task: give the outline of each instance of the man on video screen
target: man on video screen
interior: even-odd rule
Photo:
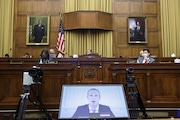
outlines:
[[[113,118],[115,117],[111,110],[109,106],[99,104],[100,97],[100,93],[99,90],[98,90],[94,88],[93,88],[89,90],[88,90],[87,94],[87,98],[89,103],[78,107],[74,114],[73,114],[72,118],[85,118],[89,117],[92,118],[90,117],[97,118]]]

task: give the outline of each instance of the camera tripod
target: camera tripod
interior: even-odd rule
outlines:
[[[53,120],[49,114],[48,113],[44,105],[41,100],[39,95],[36,95],[35,91],[31,85],[27,86],[24,86],[24,93],[19,96],[21,96],[19,101],[15,116],[14,120],[25,120],[25,113],[27,106],[28,100],[32,102],[34,106],[37,106],[36,102],[33,102],[30,98],[30,92],[32,89],[32,92],[36,99],[39,103],[39,107],[40,111],[45,113],[47,120]]]
[[[134,81],[127,81],[125,85],[125,91],[127,94],[127,99],[129,107],[130,117],[133,118],[147,118],[148,116],[147,114],[143,103],[139,92],[136,84]],[[143,114],[143,116],[141,116],[139,115],[138,108],[140,108],[140,109]],[[132,77],[134,77],[133,75]]]

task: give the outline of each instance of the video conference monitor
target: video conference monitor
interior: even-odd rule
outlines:
[[[129,113],[126,100],[124,89],[123,85],[120,84],[116,85],[117,84],[96,85],[90,84],[92,85],[63,85],[62,88],[61,98],[60,103],[59,110],[58,119],[118,119],[116,118],[128,119],[129,117]]]

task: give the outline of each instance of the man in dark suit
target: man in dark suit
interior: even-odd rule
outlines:
[[[43,36],[45,36],[45,27],[42,23],[42,20],[40,19],[39,18],[38,22],[39,23],[34,26],[34,30],[35,42],[38,43],[43,42]]]
[[[141,27],[139,20],[138,22],[137,20],[136,25],[134,32],[134,38],[137,40],[145,40],[144,31],[144,29],[142,25]]]
[[[141,53],[140,54],[140,55],[137,60],[137,63],[142,63],[146,64],[149,63],[154,63],[155,61],[155,59],[151,57],[150,56],[150,50],[146,48],[142,50],[144,51]]]
[[[138,41],[136,40],[140,41],[144,41],[145,39],[145,29],[143,25],[141,25],[139,21],[136,21],[136,27],[135,25],[134,29],[130,29],[131,36],[130,40],[134,41]]]
[[[84,104],[86,105],[79,106],[72,117],[73,118],[113,118],[115,117],[111,110],[109,106],[99,104],[100,97],[100,93],[99,90],[98,90],[94,88],[90,89],[87,93],[87,97],[89,104]]]

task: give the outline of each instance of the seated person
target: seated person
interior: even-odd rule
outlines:
[[[56,58],[55,50],[54,49],[50,49],[49,52],[49,62],[55,62],[54,59],[55,58]]]
[[[39,64],[44,64],[49,62],[49,52],[46,50],[42,50],[40,55],[41,57],[39,60]]]
[[[57,58],[64,58],[64,54],[60,52],[59,53],[57,56]]]
[[[99,114],[98,115],[99,118],[101,114],[106,113],[106,117],[112,118],[115,117],[110,108],[110,107],[105,105],[99,104],[100,96],[100,91],[94,88],[93,88],[89,90],[88,90],[87,94],[87,98],[89,103],[78,107],[73,116],[71,117],[74,118],[81,118],[95,115]]]
[[[97,57],[98,53],[95,53],[90,49],[89,48],[86,54],[87,55],[96,55]]]
[[[5,54],[5,57],[8,58],[9,58],[9,54]]]
[[[155,61],[155,59],[151,57],[150,56],[150,50],[146,48],[144,49],[143,50],[143,54],[142,52],[139,54],[142,54],[138,57],[137,62],[138,63],[154,63]]]
[[[29,53],[25,53],[22,57],[23,58],[30,58],[30,57]]]
[[[87,54],[92,54],[92,50],[90,49],[88,49]]]

